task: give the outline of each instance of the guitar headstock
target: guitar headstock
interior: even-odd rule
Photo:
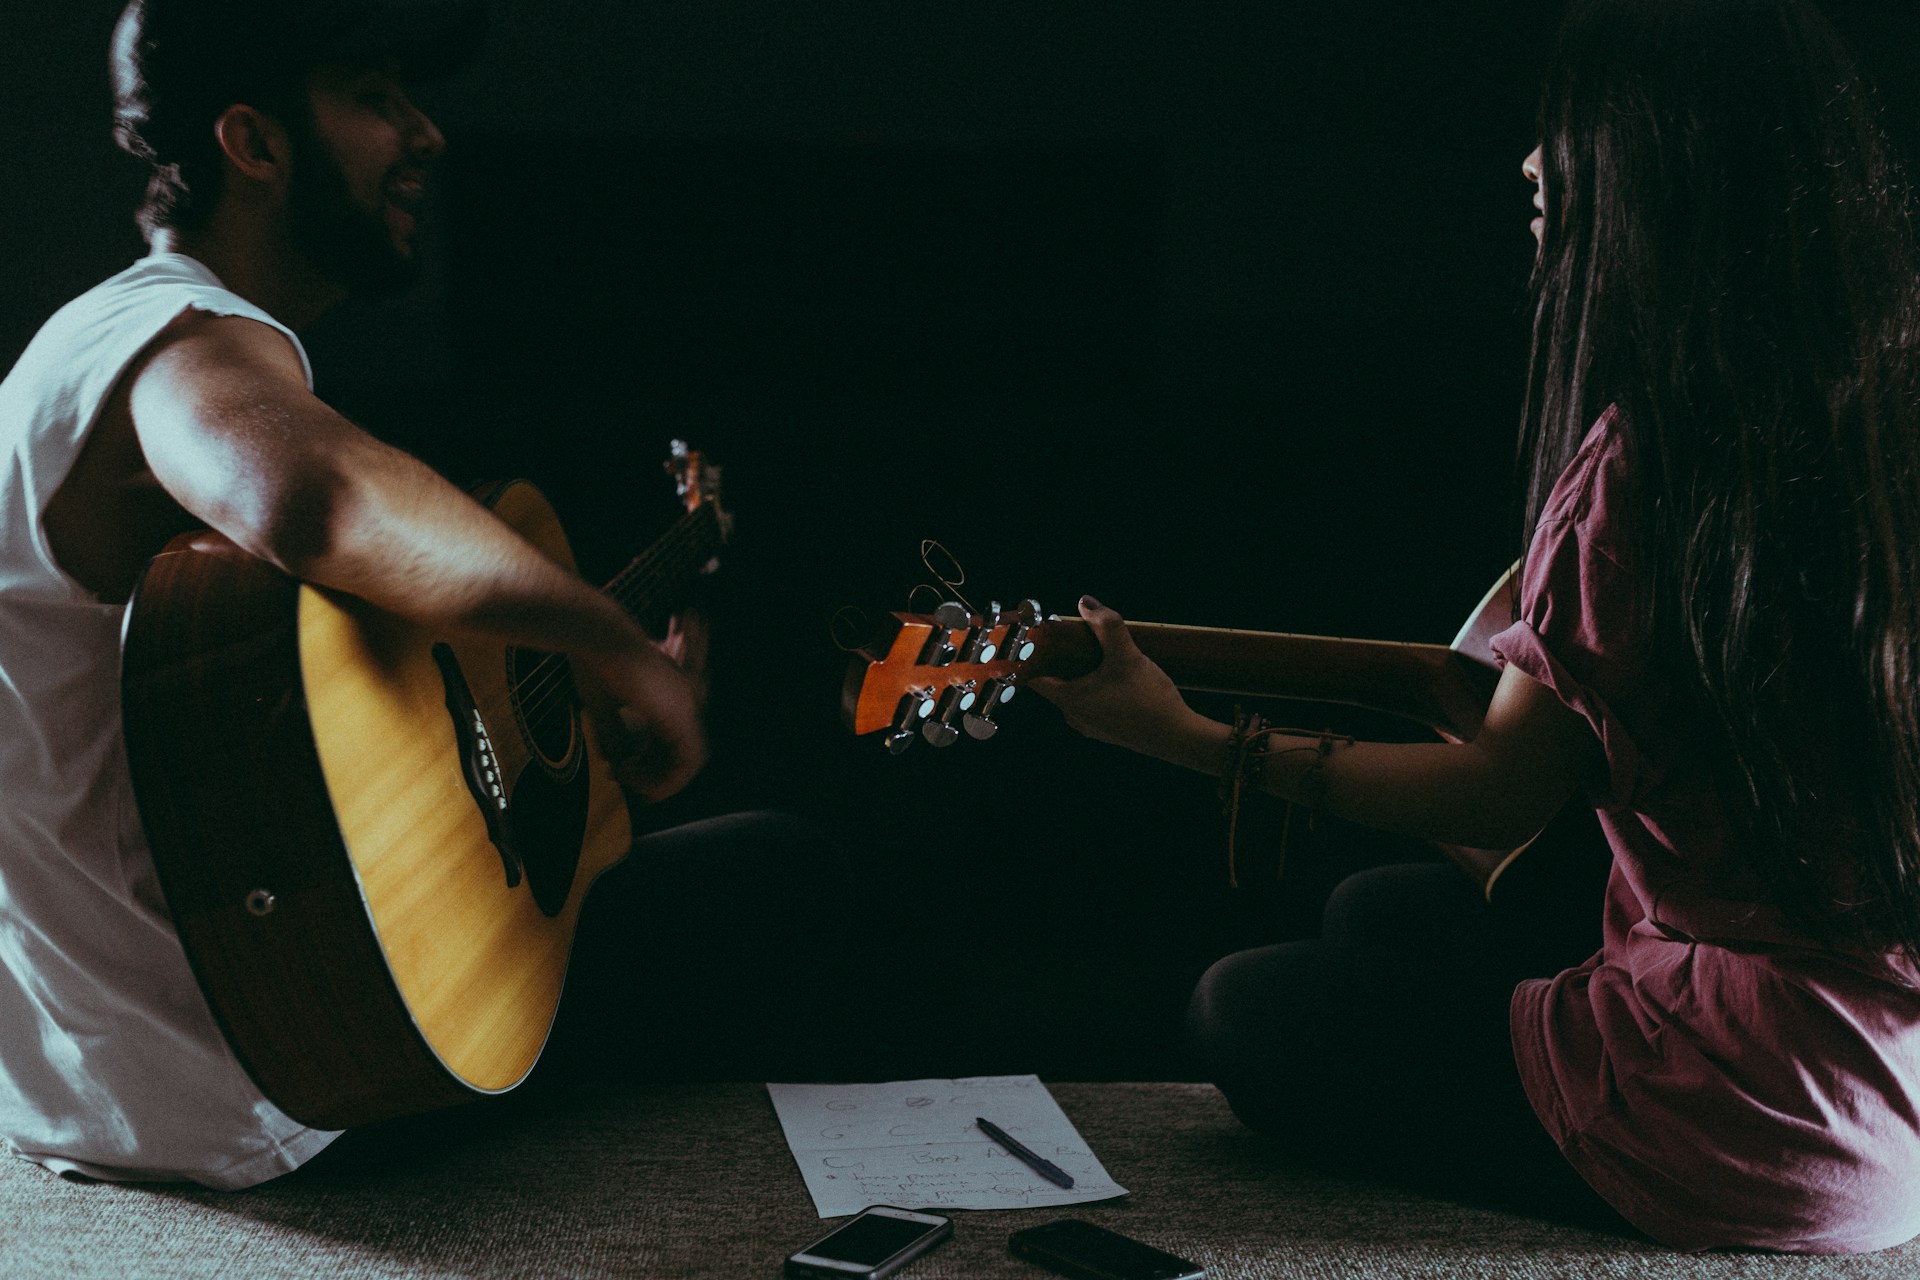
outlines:
[[[666,471],[674,477],[677,491],[686,510],[690,512],[702,506],[711,506],[723,540],[731,536],[732,515],[721,505],[722,469],[699,451],[691,449],[685,440],[675,439],[670,442],[670,455],[663,464]]]
[[[843,718],[856,735],[885,731],[888,748],[898,755],[918,737],[940,747],[951,745],[963,733],[983,741],[998,731],[997,713],[1014,697],[1023,680],[1040,675],[1076,676],[1091,670],[1101,658],[1098,646],[1084,626],[1045,619],[1037,602],[1028,599],[1009,611],[994,601],[984,613],[972,613],[958,603],[943,604],[931,614],[899,613],[889,614],[878,636],[854,653],[843,692]]]

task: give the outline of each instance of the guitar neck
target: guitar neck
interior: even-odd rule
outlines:
[[[703,503],[689,510],[659,539],[606,585],[604,589],[653,635],[662,635],[669,619],[689,602],[694,582],[722,548],[723,532],[714,503]]]
[[[1150,623],[1129,622],[1128,629],[1143,652],[1165,670],[1179,688],[1192,691],[1351,705],[1403,717],[1459,740],[1478,732],[1498,676],[1497,670],[1446,646]],[[1037,652],[1027,668],[1029,675],[1075,676],[1092,670],[1100,658],[1099,644],[1084,621],[1063,618],[1036,627]]]

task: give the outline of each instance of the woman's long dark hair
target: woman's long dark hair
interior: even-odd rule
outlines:
[[[1817,936],[1920,955],[1920,353],[1920,270],[1908,200],[1869,90],[1833,29],[1805,0],[1573,0],[1541,104],[1549,228],[1535,272],[1532,354],[1522,436],[1529,531],[1556,480],[1603,409],[1617,403],[1637,486],[1628,532],[1642,593],[1639,621],[1678,698],[1701,718],[1728,814],[1767,896]]]

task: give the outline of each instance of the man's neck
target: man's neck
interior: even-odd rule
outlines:
[[[191,257],[211,270],[225,287],[296,331],[302,330],[348,296],[346,289],[321,275],[305,257],[283,243],[222,227],[217,219],[193,233],[165,227],[155,232],[149,245],[154,253],[176,253]]]

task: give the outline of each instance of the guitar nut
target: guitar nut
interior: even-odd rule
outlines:
[[[273,893],[265,889],[255,889],[246,896],[245,905],[247,911],[257,917],[266,917],[276,908],[277,900]]]

